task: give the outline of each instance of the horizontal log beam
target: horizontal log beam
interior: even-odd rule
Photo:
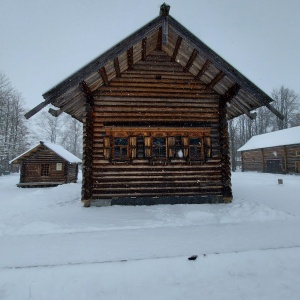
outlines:
[[[50,101],[48,100],[43,102],[42,102],[28,112],[24,115],[26,119],[29,119],[30,118],[45,107],[49,104],[50,104]]]
[[[61,109],[56,109],[58,110],[51,108],[49,108],[48,113],[50,113],[52,116],[57,117],[63,112]]]

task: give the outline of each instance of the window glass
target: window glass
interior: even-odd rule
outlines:
[[[166,138],[162,137],[154,137],[152,143],[152,151],[153,157],[158,158],[165,158],[166,156]]]
[[[202,153],[202,142],[201,138],[190,138],[189,141],[189,154],[190,158],[200,158]]]
[[[62,169],[62,163],[57,163],[56,165],[56,169],[57,171],[61,171]]]
[[[126,138],[114,138],[114,158],[127,158],[128,156],[128,139]]]
[[[41,164],[41,176],[49,176],[49,164]]]

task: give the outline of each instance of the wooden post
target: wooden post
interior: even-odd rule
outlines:
[[[284,166],[283,173],[288,173],[287,166],[287,147],[285,146],[283,146],[283,151],[284,155],[283,156],[284,162]]]
[[[93,151],[93,123],[94,101],[93,96],[91,91],[84,81],[81,84],[84,93],[85,93],[86,97],[85,116],[85,120],[83,126],[83,148],[82,171],[83,175],[82,184],[82,200],[85,207],[89,207],[92,196],[93,185],[92,180],[92,173]]]
[[[262,172],[265,172],[266,170],[266,166],[265,157],[264,150],[265,149],[261,148],[262,158]]]
[[[229,153],[229,141],[228,126],[226,114],[227,104],[225,97],[222,97],[219,102],[219,130],[220,138],[221,166],[222,170],[221,171],[223,189],[223,199],[225,203],[231,202],[233,197],[232,195],[231,182],[230,160]]]
[[[25,175],[26,169],[25,171],[26,165],[27,164],[23,161],[21,165],[20,176],[20,183],[24,182]]]
[[[241,171],[244,172],[244,153],[242,150],[241,155]]]

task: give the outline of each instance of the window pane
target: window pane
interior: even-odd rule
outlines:
[[[114,140],[114,144],[116,145],[120,145],[127,146],[128,144],[128,139],[126,138],[115,138]]]
[[[41,176],[49,176],[49,164],[41,164]]]
[[[189,141],[189,157],[192,158],[200,158],[202,153],[201,154],[202,142],[201,138],[190,138]]]
[[[200,147],[201,143],[201,139],[199,138],[190,138],[190,145],[199,145]]]
[[[126,138],[114,138],[114,158],[120,158],[118,159],[128,158],[128,139]]]
[[[153,138],[153,143],[152,147],[153,151],[153,156],[157,158],[162,158],[166,157],[166,138]]]

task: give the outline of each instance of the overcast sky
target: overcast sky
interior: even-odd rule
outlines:
[[[163,0],[25,0],[0,0],[0,70],[6,74],[16,89],[21,92],[29,109],[43,101],[42,94],[109,48],[157,16]],[[271,94],[272,89],[284,85],[300,93],[299,71],[300,67],[300,0],[170,0],[165,2],[171,6],[171,15],[243,74],[267,93]]]

